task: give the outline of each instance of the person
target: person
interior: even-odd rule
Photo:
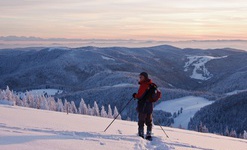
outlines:
[[[149,86],[152,82],[151,78],[150,80],[147,73],[145,72],[143,72],[139,74],[139,79],[140,77],[139,83],[140,85],[137,93],[133,93],[133,98],[137,99],[138,100],[137,104],[138,120],[138,135],[143,138],[144,138],[144,125],[145,123],[147,127],[146,138],[147,139],[151,139],[152,127],[152,117],[153,107],[153,103],[148,101],[147,97],[147,93]]]

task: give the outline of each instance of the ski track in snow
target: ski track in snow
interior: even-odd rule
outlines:
[[[73,139],[85,141],[92,141],[97,143],[100,145],[104,145],[108,144],[103,140],[118,141],[125,141],[134,142],[135,144],[135,150],[168,150],[169,148],[161,138],[154,137],[152,141],[148,141],[139,137],[135,135],[131,136],[123,136],[120,130],[117,131],[119,131],[119,135],[109,135],[102,133],[86,132],[66,131],[59,131],[48,129],[25,128],[15,127],[5,126],[7,125],[0,123],[0,130],[7,132],[18,133],[20,134],[25,133],[38,133],[49,134],[49,137],[41,136],[37,137],[37,139],[47,138],[50,139],[60,138],[63,139]],[[29,138],[22,139],[22,137],[18,138],[18,136],[10,138],[9,138],[8,142],[4,142],[4,143],[0,141],[0,145],[5,145],[10,144],[12,143],[11,139],[15,141],[23,142],[23,143],[30,140],[35,140],[35,138],[33,139],[27,139]]]

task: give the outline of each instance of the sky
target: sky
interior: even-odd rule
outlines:
[[[11,35],[20,36],[32,36],[44,38],[70,38],[93,39],[125,39],[148,40],[165,40],[169,41],[188,40],[195,40],[240,39],[247,40],[247,0],[155,0],[0,0],[0,36],[7,36]]]

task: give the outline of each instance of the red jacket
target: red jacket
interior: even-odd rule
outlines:
[[[135,98],[140,99],[141,99],[143,95],[149,87],[149,86],[152,82],[152,80],[151,79],[147,79],[147,80],[140,82],[139,81],[140,86],[138,92],[135,96]]]

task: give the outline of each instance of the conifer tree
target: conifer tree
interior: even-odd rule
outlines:
[[[106,119],[107,115],[107,111],[106,113],[104,106],[102,104],[101,111],[101,117],[105,117]]]
[[[99,109],[98,105],[96,101],[94,101],[93,114],[95,116],[100,116]]]
[[[247,133],[244,129],[243,138],[246,139],[247,139]]]
[[[121,116],[118,111],[115,105],[114,109],[114,113],[113,115],[114,119],[117,115],[119,116],[116,118],[120,120],[121,120]],[[119,114],[120,115],[118,115],[118,114]]]
[[[110,105],[108,105],[108,118],[113,118],[112,110]]]
[[[71,109],[72,113],[77,114],[78,111],[75,105],[74,101],[71,101]]]

